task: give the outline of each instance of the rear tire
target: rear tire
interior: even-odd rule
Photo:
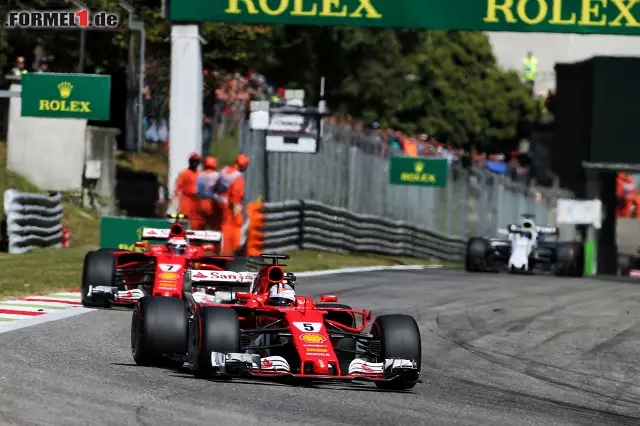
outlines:
[[[467,241],[465,256],[465,270],[468,272],[478,272],[486,270],[487,252],[487,240],[480,237],[472,237]]]
[[[109,298],[105,296],[97,298],[88,295],[90,287],[104,286],[105,287],[112,287],[115,282],[116,256],[110,252],[102,250],[88,252],[84,260],[81,293],[81,300],[84,307],[98,307],[107,308],[111,306],[111,302]]]
[[[182,299],[156,296],[144,296],[135,305],[132,316],[131,335],[131,345],[133,358],[137,365],[143,366],[164,367],[178,369],[184,364],[183,360],[167,358],[164,354],[184,356],[187,350],[187,342],[188,322],[186,305]]]
[[[348,375],[349,366],[356,356],[355,352],[357,347],[357,343],[355,339],[349,338],[342,338],[334,347],[338,360],[341,372],[341,375]],[[348,312],[330,312],[325,317],[325,318],[336,322],[346,326],[354,328],[356,326],[354,316]],[[315,306],[319,309],[328,308],[352,309],[349,305],[334,303],[319,303]]]
[[[633,256],[626,254],[621,254],[619,255],[618,256],[618,275],[623,276],[629,276]]]
[[[372,326],[372,333],[374,337],[380,340],[380,353],[379,362],[384,362],[385,359],[395,358],[411,360],[417,362],[417,371],[408,371],[400,380],[389,382],[376,382],[376,386],[380,389],[389,390],[407,390],[413,388],[417,383],[421,369],[421,359],[422,355],[421,338],[419,328],[414,318],[408,315],[398,314],[391,314],[377,317]]]
[[[196,306],[196,312],[193,320],[189,325],[188,362],[192,373],[199,378],[210,378],[216,376],[218,372],[212,365],[212,352],[227,353],[241,353],[240,334],[240,324],[236,311],[230,308],[211,306]],[[218,376],[225,379],[225,376]]]
[[[581,243],[575,242],[559,242],[556,248],[556,262],[555,267],[557,276],[583,277],[584,273],[584,247]]]

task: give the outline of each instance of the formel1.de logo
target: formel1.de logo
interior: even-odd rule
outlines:
[[[12,28],[77,28],[93,27],[98,28],[114,28],[118,26],[120,21],[117,14],[109,12],[102,12],[92,13],[87,9],[76,11],[10,11],[7,16],[3,27]]]

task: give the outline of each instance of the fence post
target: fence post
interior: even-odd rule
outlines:
[[[304,249],[304,243],[305,233],[304,229],[305,223],[305,202],[302,198],[299,201],[299,209],[300,219],[298,231],[298,245],[300,249]]]

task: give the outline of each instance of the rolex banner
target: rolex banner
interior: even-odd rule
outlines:
[[[108,121],[110,117],[110,101],[111,81],[110,76],[85,74],[32,73],[22,75],[22,116],[57,118],[73,118],[93,120]]]
[[[170,16],[173,21],[190,22],[200,22],[204,21],[268,25],[277,24],[365,27],[462,30],[475,31],[541,32],[558,33],[640,35],[640,0],[395,0],[217,0],[173,0],[170,6]]]
[[[390,185],[406,185],[430,187],[439,187],[443,188],[447,186],[449,169],[448,159],[444,158],[433,158],[411,157],[392,156],[389,160],[388,175]]]

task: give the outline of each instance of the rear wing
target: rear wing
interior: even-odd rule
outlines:
[[[535,229],[538,234],[546,236],[553,235],[558,235],[559,231],[557,227],[550,227],[536,226]],[[506,229],[498,229],[498,233],[502,235],[507,235],[511,233],[515,233],[523,231],[519,225],[515,224],[509,224]]]
[[[141,235],[141,240],[164,240],[169,238],[170,233],[170,229],[150,228],[143,228]]]
[[[222,236],[221,232],[215,231],[193,230],[186,230],[186,236],[189,241],[208,242],[218,242],[222,241]]]
[[[223,271],[201,270],[190,270],[190,279],[192,283],[198,283],[198,286],[208,283],[219,283],[225,286],[231,286],[234,284],[252,284],[258,274],[257,272],[243,272]]]
[[[206,242],[219,242],[222,240],[222,236],[221,232],[214,231],[194,230],[185,230],[186,237],[189,241]],[[141,236],[141,240],[167,240],[170,236],[170,229],[154,228],[143,228]]]

